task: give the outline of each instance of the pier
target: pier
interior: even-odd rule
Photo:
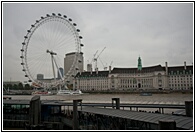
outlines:
[[[11,127],[20,128],[25,127],[24,130],[193,130],[193,122],[192,107],[193,109],[192,101],[186,101],[184,105],[155,104],[138,104],[120,103],[120,98],[112,98],[110,103],[82,103],[82,99],[77,99],[72,102],[59,101],[51,100],[45,100],[41,101],[38,95],[29,100],[15,100],[9,99],[7,100],[3,99],[3,128],[7,128]],[[182,109],[187,114],[180,115],[164,114],[164,109],[168,108],[177,109]],[[143,112],[139,110],[141,108],[157,108],[159,111],[155,113]],[[169,123],[174,126],[169,127],[164,125]]]

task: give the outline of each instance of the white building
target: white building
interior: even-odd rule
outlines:
[[[74,83],[75,89],[86,90],[128,90],[145,89],[143,90],[150,89],[158,89],[160,90],[165,89],[169,89],[182,90],[192,89],[193,85],[192,81],[193,73],[193,66],[186,66],[186,62],[183,66],[178,66],[168,67],[167,62],[163,68],[161,65],[157,65],[148,67],[142,67],[142,64],[140,56],[138,59],[138,67],[136,68],[113,68],[113,70],[111,70],[111,66],[109,70],[110,71],[94,71],[78,73],[75,78],[75,82]]]
[[[114,68],[109,76],[110,80],[111,78],[111,83],[110,88],[113,89],[125,90],[130,89],[164,89],[168,88],[167,79],[167,77],[163,67],[160,65],[155,65],[157,66],[145,67],[140,70],[137,68]]]
[[[75,89],[84,90],[105,90],[109,89],[109,77],[108,79],[109,75],[109,71],[101,71],[97,72],[99,71],[94,72],[90,71],[92,72],[86,72],[78,73],[75,79],[76,79],[74,83],[75,83]]]
[[[168,71],[169,83],[169,88],[176,90],[182,90],[193,89],[193,66],[186,66],[186,62],[184,62],[184,66],[180,66],[168,67]]]

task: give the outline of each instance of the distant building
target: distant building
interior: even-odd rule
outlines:
[[[76,53],[74,52],[70,53],[69,53],[65,55],[64,62],[64,72],[65,76],[67,73],[68,75],[71,67],[72,67],[73,63],[74,62],[76,57]],[[76,70],[77,68],[77,72],[83,72],[83,53],[80,53],[78,57],[77,56],[76,65],[78,66],[74,66],[75,68],[74,69]],[[73,71],[74,71],[74,70],[70,70]]]
[[[193,73],[193,66],[186,66],[186,63],[184,63],[184,66],[178,66],[168,67],[167,62],[166,62],[164,68],[160,65],[151,66],[147,67],[142,67],[142,62],[140,56],[138,59],[138,64],[137,68],[113,68],[113,70],[112,71],[110,66],[108,71],[94,71],[78,73],[75,78],[75,80],[74,85],[76,89],[85,90],[130,90],[145,89],[143,90],[152,89],[157,89],[161,90],[164,89],[185,90],[192,89],[193,85],[192,83]]]
[[[168,74],[169,88],[176,90],[182,90],[193,89],[193,66],[186,66],[186,62],[184,62],[184,66],[178,66],[168,67]]]
[[[92,70],[92,64],[87,64],[87,72],[93,71]]]
[[[5,81],[4,80],[3,85],[18,85],[23,82],[17,81]]]
[[[44,79],[44,75],[42,74],[37,74],[37,80],[43,80]]]
[[[58,77],[56,78],[60,79],[62,75],[63,78],[64,76],[64,69],[60,67],[58,71],[57,69]],[[60,72],[60,73],[59,74],[59,72]]]
[[[76,53],[74,51],[73,53],[69,53],[65,55],[64,62],[64,72],[65,76],[68,76],[68,78],[66,78],[66,83],[69,84],[73,84],[74,77],[79,71],[80,73],[84,71],[84,69],[83,64],[84,66],[83,58],[83,54],[82,52],[77,55],[77,57],[76,57]],[[73,62],[76,61],[75,64],[73,67]],[[75,57],[76,59],[75,61]],[[70,69],[71,68],[73,69]]]

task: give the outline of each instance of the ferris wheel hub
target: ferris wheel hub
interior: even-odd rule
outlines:
[[[51,50],[50,52],[47,48],[46,53],[50,53],[52,55],[57,55],[57,53],[56,53]]]

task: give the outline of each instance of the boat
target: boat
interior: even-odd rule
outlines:
[[[72,90],[59,90],[57,93],[57,95],[77,95],[84,94],[79,90],[74,91]]]
[[[62,87],[64,88],[62,89],[60,85],[60,88],[57,92],[56,94],[59,95],[79,95],[83,93],[79,90],[75,90],[69,89],[66,85]]]
[[[78,95],[83,94],[82,91],[78,90],[74,91],[71,93],[74,95]]]
[[[69,90],[59,90],[57,93],[57,95],[69,95],[73,93]]]
[[[152,93],[148,92],[143,92],[139,94],[141,95],[139,96],[152,96]]]
[[[49,91],[36,91],[32,92],[32,95],[51,95],[53,94]]]

